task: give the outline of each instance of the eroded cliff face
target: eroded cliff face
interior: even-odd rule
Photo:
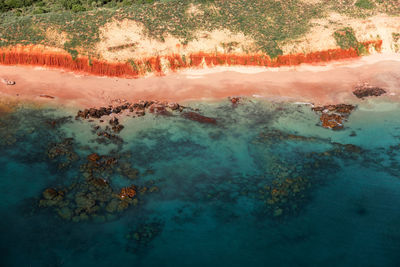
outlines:
[[[72,71],[102,76],[134,78],[140,77],[150,73],[161,75],[171,71],[175,71],[179,69],[195,67],[199,68],[203,67],[224,66],[254,66],[269,67],[294,66],[306,63],[316,63],[360,57],[361,56],[359,48],[351,47],[347,49],[338,48],[312,52],[308,53],[300,53],[283,55],[273,58],[261,53],[243,54],[245,53],[217,53],[194,52],[188,55],[176,53],[136,58],[120,62],[110,61],[84,56],[80,56],[74,57],[63,51],[42,46],[17,46],[0,49],[0,64],[11,65],[27,65],[66,69]],[[382,43],[381,39],[372,41],[362,42],[358,43],[358,47],[362,47],[363,53],[372,53],[381,51]]]

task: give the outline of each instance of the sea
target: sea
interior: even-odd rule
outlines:
[[[111,118],[93,119],[74,119],[78,108],[46,105],[17,104],[11,111],[0,113],[0,266],[251,266],[400,266],[400,103],[391,100],[389,96],[359,100],[341,131],[322,128],[318,115],[309,104],[250,97],[241,98],[237,105],[226,99],[215,101],[189,101],[181,104],[194,112],[216,119],[216,123],[203,123],[185,118],[180,111],[134,117],[130,114],[118,115],[119,121],[124,127],[120,133],[103,134]]]

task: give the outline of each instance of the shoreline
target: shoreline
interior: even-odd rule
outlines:
[[[148,76],[136,79],[102,77],[90,75],[80,75],[62,70],[28,66],[8,66],[0,65],[0,78],[16,81],[16,85],[6,85],[0,82],[0,96],[11,98],[16,101],[72,106],[81,108],[102,106],[111,104],[115,99],[126,100],[132,102],[140,100],[154,100],[174,102],[181,102],[199,100],[216,100],[226,98],[230,96],[255,97],[270,99],[279,99],[289,101],[311,103],[318,105],[355,102],[357,98],[352,93],[355,86],[365,82],[375,86],[386,88],[390,97],[398,99],[400,88],[400,54],[375,54],[369,56],[341,61],[334,61],[324,64],[304,64],[297,66],[270,68],[250,66],[218,66],[210,68],[196,69],[186,69],[161,76]]]

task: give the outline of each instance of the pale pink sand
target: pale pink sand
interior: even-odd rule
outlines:
[[[136,79],[109,78],[74,74],[58,70],[20,66],[0,66],[0,79],[3,78],[16,81],[16,85],[10,87],[0,82],[0,96],[12,96],[21,100],[31,100],[52,103],[69,106],[85,107],[107,105],[114,99],[125,99],[129,101],[142,100],[163,100],[181,102],[188,100],[215,100],[231,96],[253,96],[274,99],[313,103],[317,104],[348,103],[356,100],[352,93],[353,87],[360,83],[365,82],[385,88],[395,99],[400,90],[400,55],[375,55],[350,61],[337,62],[324,66],[316,66],[304,65],[293,68],[281,68],[269,69],[258,67],[217,67],[208,69],[186,70],[179,73],[171,73],[161,77],[148,77]],[[43,98],[39,95],[54,95],[55,99]]]

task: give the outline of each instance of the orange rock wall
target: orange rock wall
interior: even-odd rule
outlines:
[[[21,47],[14,48],[4,48],[0,49],[0,64],[9,65],[24,65],[41,66],[53,68],[59,68],[71,71],[103,76],[117,77],[136,78],[142,76],[148,72],[153,72],[157,74],[162,74],[161,60],[160,56],[137,60],[126,63],[112,63],[86,57],[78,57],[74,60],[71,55],[67,53],[57,52],[47,52],[43,50]],[[272,59],[266,55],[260,54],[213,54],[200,52],[186,57],[179,55],[162,56],[169,64],[169,68],[173,71],[183,68],[194,67],[199,67],[205,63],[207,66],[228,65],[277,67],[284,66],[293,66],[305,63],[318,63],[351,58],[355,58],[360,56],[357,50],[353,48],[345,50],[339,48],[305,54],[296,54],[282,55]],[[368,51],[373,47],[379,52],[382,44],[382,40],[363,42]]]

